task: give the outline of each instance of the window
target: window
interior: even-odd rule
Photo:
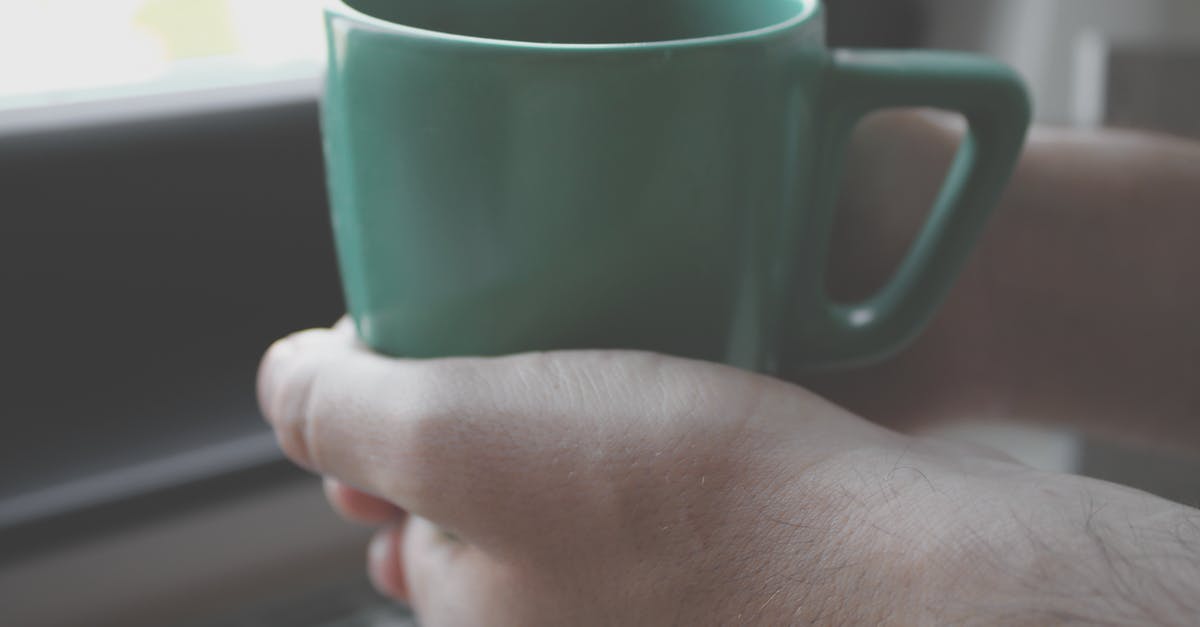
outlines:
[[[321,20],[321,0],[5,0],[0,7],[0,77],[0,109],[18,108],[313,77],[321,71],[324,53]]]

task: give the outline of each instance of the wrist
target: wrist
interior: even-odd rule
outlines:
[[[1035,624],[1064,622],[1131,624],[1195,624],[1200,614],[1200,512],[1131,489],[1085,478],[1032,472],[1021,484],[1012,484],[984,499],[970,516],[963,519],[947,550],[936,550],[932,565],[948,564],[941,603],[943,613],[934,615],[939,622],[961,620],[972,616]]]
[[[1034,470],[1011,461],[979,457],[978,453],[930,440],[911,439],[903,448],[863,450],[844,455],[819,471],[834,478],[844,506],[820,560],[804,569],[823,599],[837,600],[838,618],[859,623],[893,621],[905,624],[938,624],[962,622],[1037,624],[1069,622],[1135,624],[1196,624],[1200,617],[1200,512],[1138,491],[1091,479]]]

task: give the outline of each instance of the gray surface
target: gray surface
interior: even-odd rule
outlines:
[[[365,577],[335,584],[297,596],[286,596],[237,611],[219,620],[189,625],[184,627],[416,627],[416,623],[408,609],[375,594]]]
[[[1200,140],[1200,43],[1194,48],[1116,47],[1111,51],[1108,62],[1107,124],[1117,126],[1150,129]]]
[[[6,209],[0,236],[0,285],[4,286],[0,323],[2,397],[0,401],[0,502],[45,491],[266,433],[255,406],[254,381],[258,358],[271,341],[293,329],[332,323],[342,311],[328,221],[315,96],[289,92],[277,98],[212,106],[194,99],[166,112],[84,117],[82,106],[61,112],[60,127],[46,111],[39,121],[16,121],[12,111],[0,115],[0,201]],[[135,112],[148,106],[141,101],[124,105]]]

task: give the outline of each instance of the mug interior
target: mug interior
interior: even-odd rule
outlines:
[[[511,41],[571,44],[607,44],[665,42],[727,35],[759,30],[808,16],[814,11],[818,0],[343,0],[349,7],[372,17],[401,25],[450,34]]]

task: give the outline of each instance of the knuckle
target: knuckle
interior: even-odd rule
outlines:
[[[288,400],[295,396],[295,388],[310,384],[300,376],[312,368],[310,352],[305,350],[328,333],[320,330],[308,330],[291,334],[274,342],[266,351],[260,363],[257,384],[260,407],[268,421],[272,422],[288,409]]]
[[[259,364],[257,386],[259,405],[269,421],[277,408],[273,402],[279,395],[279,388],[288,386],[291,382],[289,376],[296,362],[302,360],[304,355],[303,349],[323,334],[320,330],[308,330],[291,334],[272,343],[265,352]]]
[[[268,421],[274,429],[281,447],[287,456],[303,466],[310,466],[314,463],[312,431],[318,418],[314,412],[317,406],[319,369],[306,359],[289,367],[275,386],[273,396],[269,401]]]
[[[457,459],[471,449],[469,441],[471,429],[460,403],[461,374],[456,367],[431,364],[420,364],[406,370],[397,386],[400,406],[395,411],[395,425],[403,430],[393,451],[401,471],[393,479],[405,483],[401,491],[415,495],[420,499],[446,481],[448,469],[459,467]]]
[[[461,412],[459,405],[463,386],[467,385],[462,374],[462,368],[452,364],[441,364],[429,363],[415,366],[405,374],[406,388],[404,396],[406,422],[420,427],[421,433],[429,435],[438,435],[444,427],[454,422]]]
[[[281,381],[280,372],[286,362],[285,355],[292,350],[287,337],[274,342],[266,351],[259,364],[256,386],[259,407],[264,417],[268,422],[272,422],[276,411],[275,401]]]

